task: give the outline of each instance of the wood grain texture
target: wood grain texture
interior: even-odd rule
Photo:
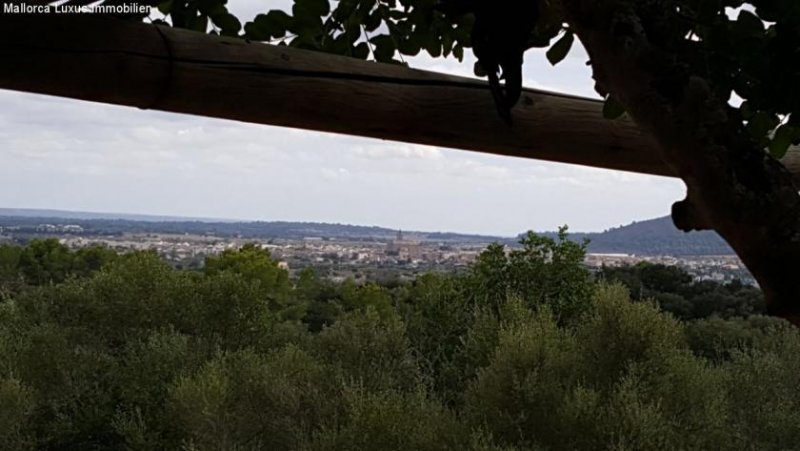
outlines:
[[[497,115],[486,83],[478,80],[312,52],[91,15],[0,15],[0,88],[165,111],[390,140],[666,176],[674,175],[660,160],[653,141],[626,118],[612,121],[603,119],[601,101],[529,89],[513,111],[514,125],[509,128]],[[782,162],[800,182],[800,149],[792,148]]]

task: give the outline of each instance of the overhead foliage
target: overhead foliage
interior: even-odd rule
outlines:
[[[800,114],[791,115],[800,109],[800,93],[794,88],[800,75],[800,60],[797,56],[797,43],[800,39],[800,7],[795,2],[774,0],[699,2],[695,0],[670,0],[669,14],[651,15],[652,40],[680,55],[685,75],[700,74],[711,82],[721,99],[736,97],[744,100],[736,107],[754,141],[777,157],[783,156],[789,145],[800,143]],[[229,13],[226,0],[171,0],[158,5],[158,10],[164,15],[163,22],[179,27],[314,50],[389,63],[404,63],[404,57],[426,52],[432,57],[453,57],[461,61],[466,50],[473,47],[472,36],[477,0],[295,0],[290,11],[269,10],[244,23]],[[535,27],[528,38],[526,48],[547,48],[546,58],[554,65],[567,57],[575,42],[575,33],[569,28],[560,0],[539,0]],[[604,115],[612,119],[622,114],[625,109],[598,84],[597,92],[608,99]],[[639,2],[641,11],[663,11],[648,2]],[[665,80],[661,88],[666,92],[674,87],[674,80]],[[492,4],[498,10],[508,9],[510,4]],[[510,16],[504,16],[510,28],[515,25]],[[485,71],[477,69],[476,73],[486,75]]]

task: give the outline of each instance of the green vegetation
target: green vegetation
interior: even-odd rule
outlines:
[[[105,265],[117,259],[118,255],[110,249],[100,246],[89,246],[73,252],[63,245],[55,238],[40,240],[33,240],[24,248],[12,245],[0,245],[0,299],[6,298],[17,292],[24,286],[36,286],[63,282],[69,278],[89,276]]]
[[[607,281],[621,283],[629,290],[633,299],[638,300],[651,299],[657,301],[662,310],[669,312],[681,319],[687,320],[713,317],[730,318],[766,313],[766,308],[761,290],[735,280],[725,285],[710,281],[694,282],[689,274],[677,267],[642,263],[635,266],[602,269],[599,276]]]
[[[581,266],[585,246],[567,240],[563,231],[559,239],[525,235],[521,248],[510,253],[491,245],[465,274],[427,274],[410,283],[386,287],[375,284],[333,283],[317,278],[310,269],[291,279],[267,252],[254,245],[209,258],[203,271],[177,271],[150,252],[114,256],[100,249],[73,252],[53,242],[34,242],[25,248],[0,247],[0,273],[5,296],[0,306],[0,450],[403,450],[686,449],[775,450],[794,449],[800,441],[800,333],[786,321],[749,314],[748,309],[695,310],[678,318],[647,298],[675,294],[693,304],[704,303],[703,291],[678,271],[650,266],[609,270],[597,281]],[[717,286],[708,299],[723,293],[751,293],[746,286]],[[617,280],[635,290],[634,300]],[[715,309],[718,304],[708,300],[703,309]]]

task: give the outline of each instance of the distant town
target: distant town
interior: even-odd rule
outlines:
[[[516,244],[517,238],[417,232],[355,226],[299,223],[261,223],[260,228],[248,223],[215,223],[199,221],[149,221],[105,218],[6,216],[0,215],[0,243],[23,243],[38,238],[56,238],[62,243],[72,248],[103,245],[122,253],[138,250],[153,250],[178,268],[201,268],[206,257],[250,243],[257,243],[279,260],[282,267],[294,273],[311,266],[319,275],[337,281],[352,278],[357,281],[378,281],[407,280],[426,272],[464,270],[491,242],[499,242],[511,250]],[[749,284],[755,283],[738,258],[732,253],[702,254],[689,244],[680,252],[630,252],[624,245],[615,250],[613,244],[599,247],[590,244],[585,263],[591,269],[612,266],[632,265],[645,262],[682,267],[697,280],[730,281],[736,279]],[[634,224],[605,232],[621,241],[626,234],[631,234],[631,241],[643,241]],[[670,249],[669,240],[650,223],[647,227],[654,234],[649,241],[665,243],[660,248]],[[604,242],[603,234],[576,234],[570,238]],[[709,237],[701,238],[700,249],[707,249]]]

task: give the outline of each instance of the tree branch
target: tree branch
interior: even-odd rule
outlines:
[[[800,279],[791,273],[800,266],[800,198],[785,167],[753,144],[740,119],[724,100],[717,98],[708,80],[689,71],[689,65],[682,62],[679,53],[652,41],[653,30],[645,28],[634,0],[562,0],[571,26],[583,43],[591,59],[596,81],[622,103],[639,126],[656,138],[662,158],[687,185],[688,198],[673,205],[673,221],[682,230],[713,228],[735,249],[764,291],[770,312],[800,324]],[[653,14],[653,8],[663,3],[661,14],[666,15],[668,2],[648,2],[648,14]]]

